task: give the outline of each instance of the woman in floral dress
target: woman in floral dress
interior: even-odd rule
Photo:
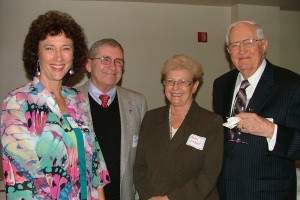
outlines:
[[[37,199],[49,200],[56,199],[86,199],[90,200],[99,199],[104,199],[103,188],[109,181],[109,177],[100,147],[96,141],[92,126],[87,116],[87,101],[77,90],[62,85],[63,79],[67,80],[73,74],[81,71],[87,60],[87,48],[84,34],[81,28],[70,15],[57,11],[49,11],[33,21],[25,40],[23,52],[23,60],[26,72],[31,81],[24,86],[10,92],[1,105],[1,133],[3,170],[5,181],[7,200],[22,199],[26,200]]]

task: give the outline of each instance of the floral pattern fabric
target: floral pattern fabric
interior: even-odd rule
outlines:
[[[22,87],[11,92],[1,105],[1,133],[3,170],[5,181],[7,199],[22,199],[26,200],[39,199],[47,200],[58,199],[80,199],[79,164],[77,150],[77,143],[74,131],[70,125],[63,116],[51,93],[44,88],[38,78],[34,78],[34,80]],[[65,99],[68,108],[68,112],[76,126],[80,128],[83,135],[84,148],[85,152],[88,200],[98,199],[98,193],[97,189],[105,186],[109,181],[109,176],[99,144],[96,142],[94,133],[92,129],[92,123],[88,120],[87,102],[84,96],[80,94],[77,90],[62,86],[62,94]]]

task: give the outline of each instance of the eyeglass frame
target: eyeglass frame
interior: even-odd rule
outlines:
[[[100,60],[101,64],[106,65],[111,65],[112,63],[113,62],[116,67],[118,67],[123,68],[125,64],[125,63],[124,59],[116,58],[113,60],[111,57],[107,56],[102,56],[98,57],[94,57],[88,58],[92,60],[98,59],[96,60]],[[107,59],[106,61],[108,62],[105,62],[105,60],[106,58]],[[120,63],[117,62],[122,62]]]
[[[254,44],[259,41],[263,41],[264,39],[248,38],[249,39],[240,40],[242,41],[233,42],[228,44],[227,47],[228,52],[231,52],[240,50],[240,49],[243,44],[243,48],[248,49],[249,49],[253,48]],[[235,46],[232,46],[233,45]]]
[[[193,83],[196,81],[192,80],[187,80],[179,79],[181,80],[166,79],[168,80],[163,80],[163,85],[167,87],[174,87],[176,85],[179,87],[188,87]]]

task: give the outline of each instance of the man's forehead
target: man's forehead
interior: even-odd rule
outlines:
[[[97,54],[102,54],[100,55],[105,56],[105,54],[109,54],[113,53],[114,54],[118,54],[118,58],[119,57],[123,58],[123,54],[122,50],[118,47],[116,47],[109,45],[101,45],[103,46],[99,46],[97,49]]]
[[[247,23],[240,23],[235,26],[231,28],[230,33],[231,34],[236,32],[245,33],[249,32],[251,33],[255,33],[257,28],[256,27],[255,25]]]
[[[231,41],[233,38],[242,37],[242,39],[248,39],[256,36],[256,27],[254,25],[248,24],[239,24],[231,29],[230,32],[229,37]]]

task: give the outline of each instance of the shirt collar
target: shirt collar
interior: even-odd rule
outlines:
[[[106,93],[104,93],[100,90],[93,84],[91,80],[89,80],[88,83],[88,91],[92,98],[99,104],[101,104],[101,102],[99,98],[100,95],[105,94],[110,96],[110,98],[108,102],[108,105],[112,104],[111,103],[114,99],[116,95],[117,89],[116,91],[116,86],[112,88]]]

